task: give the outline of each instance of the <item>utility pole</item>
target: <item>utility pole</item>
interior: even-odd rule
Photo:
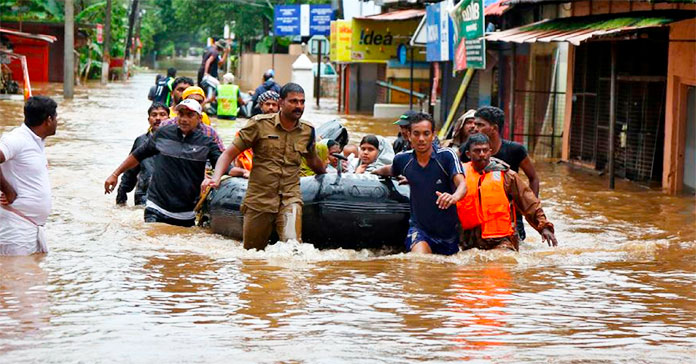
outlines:
[[[128,34],[127,32],[126,47],[124,56],[123,71],[123,76],[126,80],[128,76],[128,63],[130,55],[130,51],[133,34],[133,29],[135,24],[135,20],[136,14],[138,10],[138,0],[132,0],[132,5],[130,10],[129,19]]]
[[[616,118],[616,82],[617,78],[616,73],[616,61],[617,57],[616,44],[613,40],[611,43],[611,67],[610,90],[609,120],[608,163],[609,189],[615,189],[615,140]]]
[[[105,20],[104,31],[104,40],[102,53],[103,53],[102,59],[101,80],[102,85],[106,84],[108,81],[110,59],[111,35],[111,27],[112,5],[112,0],[106,0]]]
[[[74,11],[73,0],[65,0],[65,11],[64,16],[65,20],[64,29],[64,78],[63,85],[64,99],[72,99],[74,95],[74,85],[75,79],[74,68]]]

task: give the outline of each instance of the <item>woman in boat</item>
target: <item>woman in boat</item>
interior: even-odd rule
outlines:
[[[383,137],[374,135],[367,135],[360,141],[360,152],[359,163],[355,170],[356,174],[369,173],[378,168],[392,163],[394,156],[394,152],[392,146]]]

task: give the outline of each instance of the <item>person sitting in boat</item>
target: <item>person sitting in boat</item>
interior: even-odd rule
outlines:
[[[327,139],[328,155],[328,160],[329,162],[327,166],[327,173],[336,173],[337,171],[339,160],[334,154],[342,154],[341,145],[333,139]],[[342,165],[342,171],[347,171],[347,161],[341,161]]]
[[[492,153],[491,140],[484,134],[479,133],[470,136],[462,148],[471,162],[464,163],[465,180],[467,193],[457,203],[457,212],[463,233],[461,238],[464,248],[476,248],[484,250],[495,249],[519,250],[519,237],[515,227],[515,210],[519,210],[525,217],[531,226],[541,234],[542,240],[547,242],[549,246],[557,246],[553,224],[548,221],[539,201],[530,187],[503,161],[491,157]]]
[[[360,155],[358,164],[355,170],[355,174],[369,173],[383,166],[391,164],[394,157],[394,152],[392,147],[383,137],[374,135],[367,135],[360,141]]]
[[[321,140],[316,142],[316,152],[318,156],[322,162],[325,168],[329,165],[329,160],[328,158],[329,154],[328,143],[328,139],[326,140]],[[300,177],[314,176],[316,173],[308,165],[305,157],[302,157],[302,161],[300,169]]]

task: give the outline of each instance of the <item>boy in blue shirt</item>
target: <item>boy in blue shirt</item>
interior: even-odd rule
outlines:
[[[447,148],[437,148],[433,146],[434,132],[434,123],[432,117],[425,113],[417,113],[410,116],[411,124],[410,142],[413,149],[396,155],[392,165],[385,166],[373,172],[378,175],[395,177],[400,176],[406,177],[410,186],[410,206],[411,214],[409,231],[405,242],[407,250],[415,253],[452,255],[459,251],[458,240],[456,202],[466,194],[465,180],[462,167],[455,152]]]

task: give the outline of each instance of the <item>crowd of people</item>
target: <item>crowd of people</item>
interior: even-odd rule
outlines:
[[[519,250],[519,242],[525,239],[523,216],[550,246],[557,246],[553,224],[548,221],[538,199],[539,181],[533,165],[523,145],[501,138],[505,116],[500,108],[487,106],[465,112],[456,122],[448,139],[438,140],[433,119],[428,113],[409,111],[393,123],[400,129],[393,143],[378,135],[366,135],[355,145],[341,145],[335,140],[318,138],[313,126],[302,118],[305,106],[305,91],[296,83],[277,85],[272,71],[267,71],[251,99],[253,116],[225,148],[204,108],[217,101],[216,111],[220,118],[236,118],[238,109],[245,103],[231,73],[224,75],[222,84],[216,84],[218,69],[228,52],[223,43],[218,42],[204,53],[197,85],[189,77],[176,77],[176,69],[169,69],[166,76],[158,76],[148,96],[153,102],[147,111],[149,129],[135,140],[128,156],[104,182],[105,193],[113,192],[118,184],[116,203],[125,205],[128,193],[135,189],[134,204],[144,206],[144,220],[188,227],[195,225],[197,204],[208,189],[219,187],[223,176],[248,178],[248,187],[241,209],[243,216],[243,244],[246,249],[264,249],[274,229],[281,241],[302,239],[302,195],[300,191],[300,177],[334,172],[376,175],[395,178],[410,186],[410,224],[405,243],[406,251],[450,255],[467,248]],[[0,138],[0,255],[18,255],[46,251],[42,228],[50,211],[50,192],[43,148],[44,138],[56,132],[56,104],[49,98],[37,96],[29,99],[24,108],[25,124]],[[528,184],[517,173],[520,167],[529,178]],[[26,179],[26,171],[32,171],[36,178]]]

